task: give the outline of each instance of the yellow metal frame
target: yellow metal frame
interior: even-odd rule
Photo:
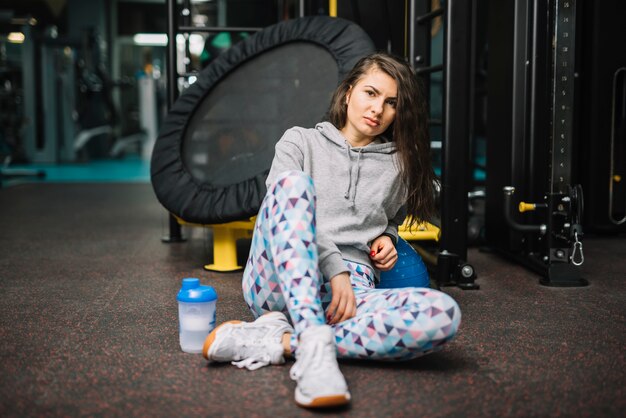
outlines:
[[[245,220],[221,224],[215,224],[207,225],[191,223],[187,222],[180,218],[175,216],[180,225],[211,228],[213,233],[213,245],[214,263],[205,265],[204,269],[211,271],[226,272],[241,270],[244,267],[237,264],[237,253],[236,242],[240,239],[248,239],[252,237],[256,217]],[[423,223],[418,225],[411,230],[408,229],[408,221],[405,221],[399,228],[399,235],[404,239],[408,241],[425,240],[431,240],[438,241],[440,236],[440,229],[429,223]]]
[[[408,219],[403,224],[399,226],[398,230],[399,236],[408,241],[426,240],[439,241],[441,233],[440,228],[427,222],[421,223],[409,230],[408,225]]]
[[[229,222],[231,223],[204,225],[187,222],[176,216],[177,221],[182,225],[211,228],[213,233],[213,246],[214,260],[213,264],[208,264],[204,266],[204,270],[223,272],[227,272],[240,270],[244,267],[237,264],[237,252],[236,243],[238,239],[251,238],[255,220],[254,216],[248,220]]]
[[[337,17],[337,0],[329,0],[329,16],[332,17]]]

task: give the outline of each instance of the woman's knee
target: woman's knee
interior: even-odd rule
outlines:
[[[461,311],[457,302],[449,295],[440,291],[434,290],[436,296],[431,305],[431,314],[433,319],[437,319],[435,322],[440,328],[442,332],[446,335],[445,339],[448,340],[452,339],[456,334],[460,325],[461,319]],[[440,318],[435,318],[440,315]]]
[[[290,170],[279,173],[268,189],[269,192],[274,193],[277,188],[286,189],[302,189],[302,188],[314,190],[313,180],[310,175],[302,171],[296,170]]]
[[[434,289],[419,289],[413,295],[415,299],[413,301],[420,312],[430,317],[427,322],[434,330],[436,328],[440,337],[443,332],[445,340],[450,340],[456,335],[461,321],[461,311],[459,305],[452,297],[445,293]]]

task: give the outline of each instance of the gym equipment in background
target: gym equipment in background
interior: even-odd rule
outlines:
[[[440,222],[441,234],[437,256],[436,282],[440,286],[455,285],[464,289],[478,289],[475,269],[467,262],[468,236],[468,198],[472,176],[473,166],[470,162],[470,139],[473,135],[474,91],[474,58],[477,1],[468,0],[448,0],[438,8],[431,10],[431,0],[411,0],[409,4],[409,44],[408,59],[427,87],[431,81],[431,73],[442,72],[443,87],[442,108],[441,175],[441,218]],[[442,64],[432,65],[431,60],[432,21],[443,16],[444,40]]]
[[[374,51],[371,40],[360,27],[343,19],[315,16],[285,21],[263,29],[221,54],[199,73],[192,74],[197,80],[176,100],[179,85],[186,85],[190,74],[180,75],[177,71],[174,43],[168,44],[168,88],[170,112],[164,123],[154,149],[151,170],[153,187],[159,200],[169,212],[169,236],[164,238],[165,242],[183,242],[180,224],[211,226],[213,231],[214,264],[204,267],[211,270],[230,271],[242,268],[237,264],[236,239],[249,237],[253,224],[248,218],[255,215],[265,192],[264,182],[270,167],[275,143],[286,129],[294,125],[311,126],[322,119],[336,85],[359,58]],[[455,206],[462,206],[461,202],[447,203],[446,219],[450,226],[440,260],[444,274],[440,281],[443,285],[456,284],[464,288],[476,288],[474,270],[463,261],[466,256],[466,239],[453,239],[458,234],[463,238],[467,233],[465,223],[453,218]],[[446,109],[448,137],[455,138],[446,149],[462,149],[468,133],[466,103],[448,100]],[[189,13],[178,16],[176,2],[168,0],[168,38],[175,39],[178,33],[223,31],[254,32],[260,28],[200,28],[178,25],[179,19],[187,23],[190,19]],[[463,51],[469,38],[463,19],[465,8],[458,7],[447,11],[450,21],[459,21],[458,30],[449,31],[448,55],[467,57]],[[461,76],[465,71],[463,60],[457,70],[446,72],[453,79],[446,84],[450,95],[467,93],[470,84]],[[423,235],[428,239],[441,236],[439,229],[433,225],[421,225],[418,232],[404,232],[413,238]],[[451,192],[458,191],[467,199],[467,190],[453,182],[445,185]],[[454,159],[445,159],[450,171],[455,165]],[[465,176],[461,173],[454,178],[461,181]]]
[[[11,164],[15,162],[24,162],[25,156],[22,131],[27,119],[24,113],[24,98],[21,66],[14,60],[9,60],[5,41],[0,41],[0,189],[10,180],[20,180],[26,178],[44,178],[46,173],[42,170],[17,168],[12,168]]]
[[[582,286],[588,283],[581,275],[580,265],[584,262],[582,239],[583,233],[581,224],[583,205],[582,188],[575,183],[575,167],[577,144],[577,96],[576,37],[581,16],[576,13],[576,0],[554,0],[543,2],[526,0],[513,3],[491,2],[489,6],[490,48],[488,86],[489,97],[487,159],[486,239],[494,250],[541,274],[540,283],[551,286]]]
[[[154,148],[151,167],[152,184],[159,200],[167,210],[187,222],[201,224],[216,224],[243,220],[255,215],[265,194],[265,181],[274,153],[274,146],[286,129],[295,126],[312,126],[323,118],[335,87],[357,60],[373,51],[371,41],[359,27],[345,20],[319,16],[290,20],[268,27],[239,43],[220,55],[197,75],[197,80],[177,100],[164,122]]]
[[[626,19],[626,2],[618,0],[606,0],[601,2],[586,1],[581,4],[583,19],[577,23],[585,34],[582,38],[577,53],[580,57],[580,92],[579,145],[580,149],[578,163],[579,180],[585,191],[585,211],[582,222],[586,231],[595,233],[614,234],[626,232],[626,49],[613,46],[625,37],[624,23]]]
[[[122,129],[120,114],[113,101],[113,90],[128,87],[135,81],[127,80],[112,80],[108,73],[99,35],[93,28],[87,27],[83,29],[81,36],[60,36],[55,27],[42,28],[24,25],[23,30],[25,38],[22,48],[22,62],[24,101],[24,112],[27,116],[24,128],[23,138],[26,160],[35,163],[75,162],[88,159],[118,157],[128,150],[145,146],[149,138],[146,131],[140,128],[126,132]],[[144,101],[150,99],[144,96]]]
[[[286,130],[293,126],[312,126],[323,119],[333,92],[339,82],[360,58],[375,51],[371,41],[362,29],[349,21],[323,16],[315,16],[288,20],[265,28],[223,52],[195,76],[197,80],[174,102],[178,88],[174,45],[168,45],[168,90],[171,106],[154,147],[151,168],[152,184],[158,199],[171,214],[169,242],[181,240],[180,224],[213,226],[215,264],[206,267],[223,272],[238,269],[235,241],[249,233],[254,225],[248,219],[256,214],[265,193],[265,181],[273,157],[275,144]],[[167,8],[170,14],[170,39],[174,39],[178,29],[173,28],[176,5],[172,0]]]

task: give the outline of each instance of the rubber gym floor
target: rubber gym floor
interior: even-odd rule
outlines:
[[[217,323],[232,319],[252,320],[241,295],[241,272],[215,274],[202,268],[212,259],[209,230],[185,227],[186,243],[164,244],[160,239],[167,229],[167,217],[147,182],[25,182],[0,189],[0,417],[56,416],[193,417],[201,416],[252,417],[309,417],[313,416],[382,417],[615,417],[626,416],[626,241],[623,236],[585,236],[584,246],[585,261],[582,268],[591,285],[583,288],[553,288],[540,286],[538,275],[493,254],[471,247],[468,258],[477,270],[480,291],[464,291],[452,286],[442,289],[458,300],[464,316],[458,337],[441,352],[403,363],[341,361],[341,365],[354,399],[349,407],[319,412],[300,409],[293,401],[294,384],[287,376],[291,362],[250,372],[227,365],[208,365],[201,355],[186,354],[179,350],[176,295],[182,277],[198,277],[218,291]]]

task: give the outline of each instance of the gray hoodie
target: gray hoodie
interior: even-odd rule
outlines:
[[[400,176],[395,144],[380,136],[365,147],[352,147],[335,126],[328,122],[321,122],[313,130],[296,127],[287,130],[275,147],[275,155],[266,183],[268,187],[280,173],[290,170],[303,171],[312,177],[317,195],[316,220],[320,271],[327,280],[342,272],[348,271],[344,259],[370,266],[378,279],[379,272],[373,268],[369,255],[371,242],[382,234],[390,235],[397,243],[398,225],[402,223],[406,214],[404,206],[406,194]]]

